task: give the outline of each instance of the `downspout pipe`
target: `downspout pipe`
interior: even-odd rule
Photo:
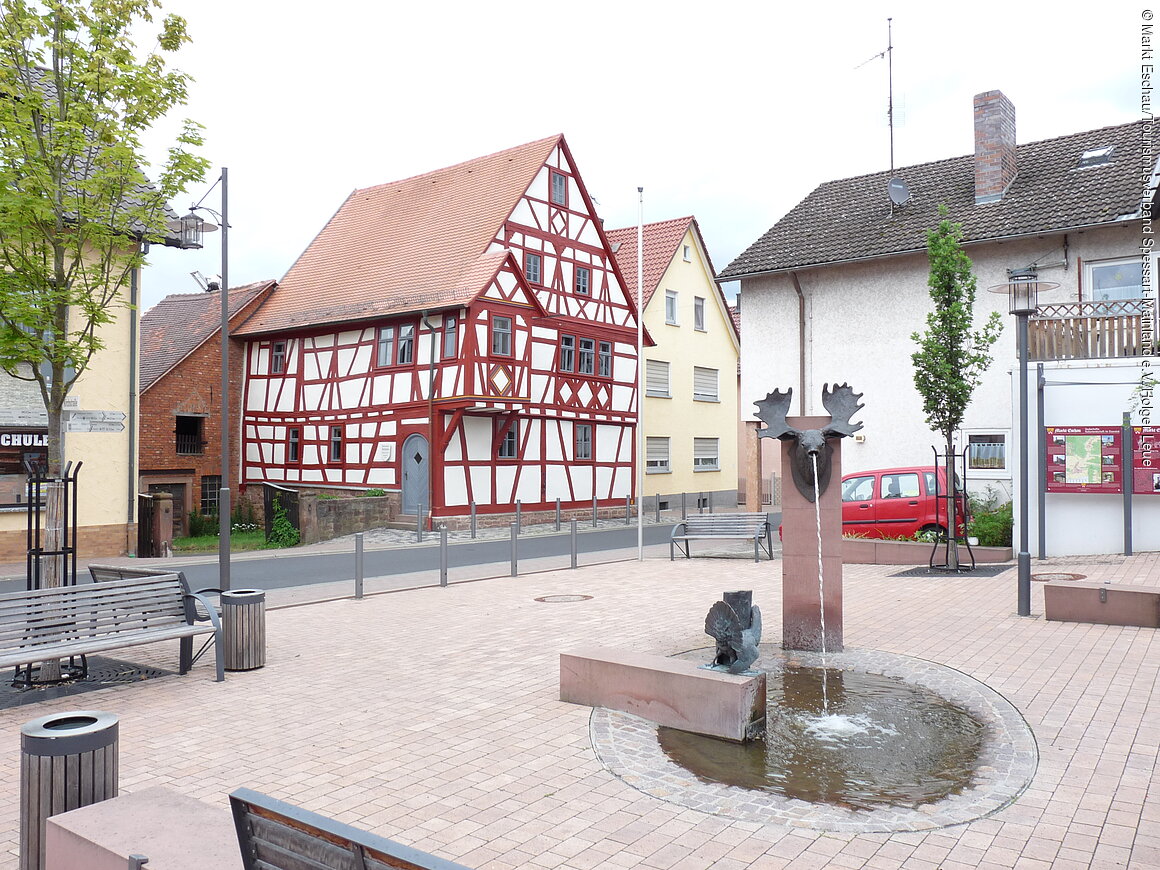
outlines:
[[[798,308],[799,376],[798,383],[799,405],[799,414],[806,416],[806,301],[796,271],[791,271],[790,275],[798,300]]]
[[[136,518],[136,500],[138,485],[136,473],[137,457],[136,429],[137,425],[138,333],[140,316],[138,309],[140,267],[133,269],[130,274],[130,295],[129,304],[130,326],[129,349],[128,421],[127,502],[127,524],[132,525]],[[143,255],[148,253],[148,243],[143,243]]]
[[[428,489],[427,496],[428,516],[432,517],[434,484],[434,475],[432,471],[435,453],[434,424],[434,411],[433,407],[435,379],[435,360],[437,335],[433,325],[429,320],[429,313],[426,309],[421,314],[421,320],[424,327],[428,330],[430,338],[429,364],[428,375],[428,463]]]

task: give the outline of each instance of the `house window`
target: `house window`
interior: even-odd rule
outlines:
[[[1004,470],[1006,466],[1005,453],[1005,434],[989,434],[968,435],[968,468],[973,469]]]
[[[286,459],[287,463],[299,463],[301,454],[301,432],[300,428],[295,427],[288,429],[287,434]]]
[[[204,451],[204,417],[177,415],[175,419],[175,452],[179,455],[201,455]]]
[[[558,367],[561,372],[573,372],[575,369],[575,337],[568,335],[561,335]]]
[[[272,343],[271,356],[271,364],[270,369],[272,374],[277,374],[284,373],[286,369],[286,341],[276,341]]]
[[[650,437],[646,437],[646,474],[652,474],[671,473],[670,462],[670,439],[666,437]]]
[[[497,458],[502,459],[518,459],[518,421],[514,421],[508,428],[499,444],[497,454]]]
[[[541,267],[542,259],[540,255],[528,252],[525,252],[525,277],[531,283],[539,284],[541,281]]]
[[[512,318],[496,316],[492,318],[491,354],[501,356],[512,356]]]
[[[444,331],[443,338],[442,359],[452,359],[457,356],[458,348],[458,317],[455,315],[445,315],[443,322]]]
[[[591,375],[595,373],[595,340],[588,338],[580,338],[579,343],[578,364],[577,373]]]
[[[1090,262],[1085,265],[1086,277],[1086,301],[1116,301],[1140,299],[1143,295],[1143,273],[1141,260],[1137,258],[1101,262]]]
[[[221,475],[203,475],[200,480],[200,503],[199,507],[200,513],[207,516],[214,515],[218,513],[220,491],[222,483]]]
[[[340,464],[343,459],[343,432],[342,427],[330,427],[329,452],[329,460],[331,464]]]
[[[670,398],[669,376],[670,366],[668,361],[646,360],[646,396]]]
[[[599,343],[598,367],[598,373],[600,377],[609,378],[612,376],[612,346],[611,342],[602,342]]]
[[[575,428],[574,459],[579,460],[592,460],[592,444],[593,436],[591,424],[586,424],[576,423]]]
[[[384,367],[392,364],[394,353],[394,327],[381,327],[378,332],[376,363],[378,367]]]
[[[574,292],[578,295],[589,295],[590,291],[590,269],[586,267],[576,267],[574,285]]]
[[[567,177],[559,173],[551,172],[551,202],[558,205],[567,206]]]
[[[719,401],[718,384],[718,369],[694,366],[693,372],[694,378],[694,401]]]
[[[415,328],[414,324],[399,325],[398,338],[397,361],[398,365],[407,365],[412,363],[414,358],[414,338]]]
[[[686,262],[691,262],[691,245],[683,245],[683,260]]]
[[[676,291],[666,290],[665,299],[665,318],[666,324],[677,325],[677,311],[678,295]]]
[[[694,297],[694,330],[705,332],[705,299],[700,297]]]
[[[694,449],[693,468],[694,472],[719,471],[719,438],[694,437]]]

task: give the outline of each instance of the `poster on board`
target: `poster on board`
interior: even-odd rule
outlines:
[[[1160,495],[1160,427],[1137,427],[1132,428],[1132,463],[1133,493],[1138,494],[1153,494]]]
[[[1080,426],[1060,427],[1046,427],[1047,462],[1046,467],[1046,491],[1050,493],[1122,493],[1122,435],[1120,426]]]

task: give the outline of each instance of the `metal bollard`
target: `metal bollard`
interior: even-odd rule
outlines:
[[[655,521],[658,525],[661,520],[661,516],[660,505],[661,501],[659,492],[654,498],[655,517]]]
[[[559,532],[561,528],[561,502],[560,498],[556,498],[555,513],[555,531]]]
[[[361,532],[355,534],[355,599],[361,599],[365,596],[363,587],[364,579],[364,536]]]
[[[521,500],[517,499],[515,503],[515,523],[517,531],[517,535],[522,529],[522,507]]]
[[[518,576],[518,546],[517,542],[518,536],[518,528],[516,523],[511,523],[511,561],[510,576],[514,577]]]
[[[421,501],[417,504],[416,515],[416,543],[422,543],[423,539],[423,504]]]
[[[682,492],[681,497],[681,505],[682,521],[687,520],[687,492]]]
[[[578,522],[574,517],[570,522],[570,538],[571,560],[571,569],[577,568],[578,554]]]
[[[46,822],[48,817],[117,797],[118,790],[118,716],[109,713],[84,710],[49,714],[30,721],[21,728],[20,783],[20,870],[41,870],[45,865]]]
[[[630,525],[631,496],[625,496],[625,526]]]
[[[595,528],[598,526],[598,513],[597,498],[594,494],[592,502],[592,527]]]
[[[449,562],[448,539],[448,532],[445,527],[440,529],[440,586],[445,588],[448,584],[448,568]]]
[[[473,501],[470,502],[470,514],[471,534],[471,538],[475,540],[477,533],[477,524],[476,503]]]

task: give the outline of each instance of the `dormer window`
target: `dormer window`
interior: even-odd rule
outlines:
[[[1076,166],[1077,169],[1081,169],[1113,163],[1114,146],[1099,147],[1101,148],[1090,149],[1083,152]]]

